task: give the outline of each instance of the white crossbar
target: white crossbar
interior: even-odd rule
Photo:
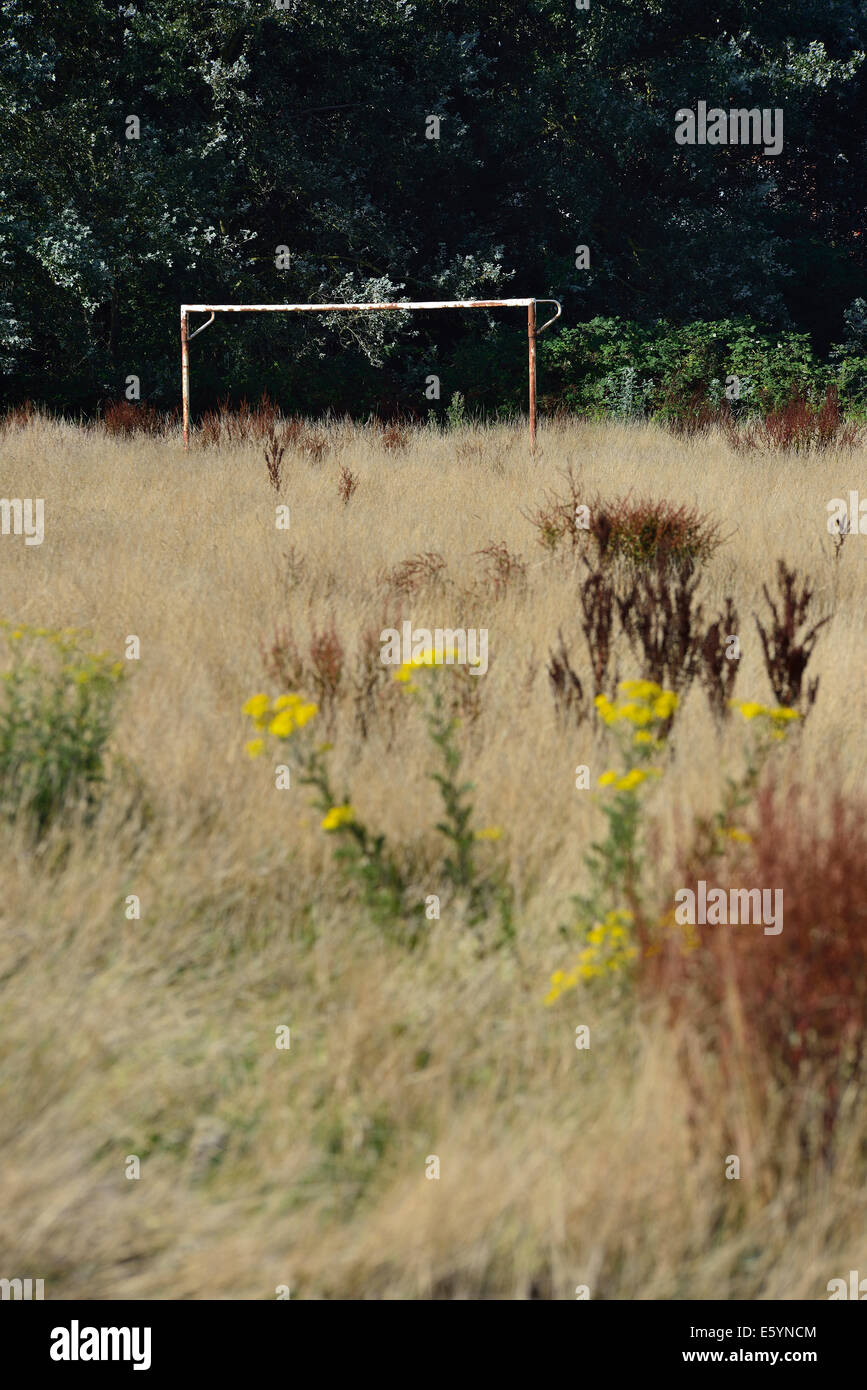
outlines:
[[[506,299],[311,304],[307,303],[223,305],[205,304],[180,304],[181,328],[182,399],[184,448],[189,448],[190,416],[189,377],[189,341],[210,325],[216,313],[382,311],[502,308],[526,308],[528,315],[529,363],[529,426],[531,451],[535,448],[536,418],[536,336],[557,319],[562,312],[560,303],[553,299],[510,298]],[[556,314],[538,329],[536,325],[536,303],[556,304]],[[208,313],[211,317],[191,334],[189,331],[189,314]]]

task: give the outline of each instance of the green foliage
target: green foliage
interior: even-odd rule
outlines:
[[[601,920],[606,913],[626,907],[635,914],[640,910],[641,886],[644,858],[641,836],[642,786],[645,790],[648,780],[662,775],[661,769],[652,765],[663,751],[678,702],[677,695],[649,681],[622,682],[620,688],[629,697],[614,705],[604,696],[597,697],[595,703],[599,716],[608,727],[613,726],[622,768],[607,770],[600,779],[600,785],[607,789],[601,806],[608,827],[605,839],[592,845],[584,857],[591,889],[589,894],[574,899],[581,920],[586,923]]]
[[[625,421],[644,417],[648,409],[653,383],[650,379],[639,380],[637,370],[632,366],[620,368],[604,379],[602,386],[604,393],[604,406],[606,413],[616,420]]]
[[[410,942],[417,940],[418,928],[413,926],[423,915],[424,903],[408,900],[408,883],[383,834],[374,834],[359,820],[346,795],[339,804],[332,789],[326,759],[327,745],[306,751],[300,782],[315,788],[315,807],[324,814],[323,827],[336,837],[334,856],[346,879],[358,887],[362,901],[376,923],[390,927],[410,921]],[[346,811],[344,818],[334,812],[336,808]]]
[[[456,391],[452,396],[446,411],[449,427],[453,429],[459,429],[467,424],[468,419],[466,409],[465,398],[462,392]]]
[[[496,838],[499,831],[480,836],[471,827],[473,804],[468,798],[473,789],[473,783],[459,781],[461,754],[457,739],[459,720],[449,714],[443,692],[437,682],[431,690],[426,712],[429,735],[441,758],[443,770],[430,774],[440,790],[444,814],[436,828],[452,846],[443,863],[444,877],[457,894],[467,901],[469,924],[475,925],[484,920],[494,904],[499,908],[505,935],[511,935],[511,900],[502,872],[482,873],[476,861],[477,839]]]
[[[0,686],[0,811],[8,820],[22,820],[40,837],[65,810],[85,808],[86,813],[96,807],[106,776],[106,748],[113,726],[116,697],[123,678],[123,666],[105,653],[91,654],[80,645],[86,634],[71,630],[57,631],[1,623],[8,655]]]
[[[316,716],[318,707],[295,694],[281,696],[274,704],[264,694],[253,696],[243,707],[257,730],[267,731],[284,740],[292,739],[300,762],[299,782],[314,789],[314,805],[323,816],[320,827],[334,840],[334,856],[346,881],[354,884],[374,922],[399,934],[411,946],[418,942],[427,906],[383,833],[373,833],[360,817],[346,790],[341,801],[335,794],[327,762],[331,744],[314,745],[302,730]],[[513,935],[512,900],[502,866],[485,873],[476,862],[476,841],[500,838],[497,829],[474,832],[471,826],[473,807],[468,797],[473,785],[459,780],[461,755],[457,740],[458,720],[451,715],[436,677],[429,687],[423,669],[420,677],[427,687],[423,692],[410,681],[411,668],[401,668],[399,675],[409,699],[421,693],[425,698],[424,713],[431,742],[438,753],[442,769],[429,774],[440,790],[444,816],[435,826],[449,846],[441,865],[443,883],[452,889],[456,900],[466,903],[468,924],[478,926],[495,909],[499,916],[502,942]],[[247,742],[249,756],[258,758],[264,750],[264,737]]]
[[[638,0],[580,11],[557,0],[421,0],[305,0],[279,8],[270,0],[155,0],[129,7],[104,0],[1,0],[0,17],[0,358],[6,396],[79,409],[122,394],[127,373],[140,374],[144,398],[165,408],[177,404],[177,314],[179,301],[266,302],[555,295],[564,302],[564,324],[590,324],[587,335],[541,355],[540,391],[566,355],[577,359],[563,383],[581,409],[605,409],[604,378],[628,368],[644,378],[679,394],[760,362],[764,387],[778,400],[790,365],[815,381],[805,334],[821,355],[843,335],[843,313],[863,288],[867,154],[859,113],[865,108],[867,13],[847,0],[808,0],[794,8],[729,6],[709,25],[700,7],[648,5]],[[194,410],[210,406],[227,390],[255,399],[264,388],[288,411],[412,408],[428,414],[423,378],[440,363],[446,390],[463,392],[473,412],[525,408],[525,340],[513,312],[492,313],[224,320],[194,343]],[[672,118],[687,99],[725,100],[729,93],[743,106],[785,106],[785,147],[780,155],[675,145]],[[701,336],[714,320],[735,325],[749,316],[768,338],[754,345],[736,329],[724,352]],[[864,399],[863,345],[844,381],[853,398]],[[662,317],[674,324],[696,323],[683,340],[652,327]],[[619,343],[598,325],[636,321]],[[590,246],[590,268],[575,269],[576,243]],[[441,117],[440,139],[426,139],[428,116]],[[591,371],[578,348],[586,341],[597,355]],[[131,115],[140,119],[139,139],[126,138]],[[289,247],[288,266],[275,264],[279,246]]]
[[[851,413],[861,419],[867,418],[867,302],[862,296],[854,300],[844,314],[846,336],[843,342],[832,348],[831,359],[835,363],[841,402],[848,406]]]
[[[734,413],[756,413],[785,406],[794,391],[801,391],[811,403],[822,399],[828,383],[837,380],[842,406],[855,412],[867,405],[867,357],[842,346],[834,351],[834,367],[817,359],[807,334],[788,330],[770,331],[747,319],[694,322],[682,327],[661,320],[648,329],[636,322],[614,318],[598,318],[563,330],[554,338],[540,341],[540,359],[549,391],[546,402],[596,417],[676,419],[701,402],[713,407],[727,399],[726,383],[738,378],[738,396],[730,401]]]

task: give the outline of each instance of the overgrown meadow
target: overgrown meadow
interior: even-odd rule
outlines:
[[[817,1299],[861,1260],[867,1212],[864,1023],[867,994],[867,867],[864,535],[828,530],[828,503],[864,486],[867,444],[830,401],[758,424],[695,418],[673,432],[657,424],[548,421],[531,458],[523,426],[434,428],[281,419],[269,405],[206,416],[185,456],[177,429],[126,407],[88,428],[20,409],[0,430],[6,494],[45,498],[44,544],[1,536],[0,765],[2,1056],[0,1265],[45,1277],[48,1298],[366,1298]],[[412,627],[488,630],[488,669],[420,661],[383,666],[381,632]],[[782,890],[781,928],[682,922],[677,895],[702,883],[725,890]]]

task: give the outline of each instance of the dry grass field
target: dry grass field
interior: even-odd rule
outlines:
[[[678,439],[651,426],[549,424],[531,460],[522,428],[411,433],[405,441],[351,425],[320,426],[326,446],[286,449],[280,495],[270,486],[261,441],[183,451],[178,436],[126,439],[37,417],[0,435],[4,496],[45,498],[45,543],[1,536],[2,616],[13,623],[91,629],[90,646],[125,662],[105,791],[95,819],[65,813],[37,843],[20,816],[1,824],[0,1274],[45,1279],[48,1299],[271,1299],[282,1285],[296,1298],[575,1298],[578,1285],[596,1299],[825,1298],[827,1282],[865,1264],[867,1131],[859,1034],[834,1073],[808,1070],[797,1071],[763,1049],[762,1008],[793,987],[778,961],[807,919],[797,905],[849,887],[836,940],[867,939],[865,833],[840,835],[831,793],[858,811],[867,765],[865,662],[866,538],[851,534],[838,554],[826,528],[827,502],[867,483],[867,449],[814,456],[734,454],[716,433]],[[553,971],[569,968],[580,949],[573,896],[588,891],[586,850],[606,832],[598,775],[617,765],[611,731],[596,716],[578,592],[586,569],[570,543],[546,548],[533,518],[552,496],[568,497],[570,467],[582,497],[640,495],[694,506],[719,524],[723,542],[702,570],[699,594],[707,622],[731,595],[740,616],[736,699],[774,704],[755,623],[780,557],[812,580],[814,619],[830,614],[806,672],[821,678],[815,707],[765,764],[776,791],[772,850],[791,833],[797,881],[781,937],[752,926],[719,929],[736,953],[747,936],[767,993],[714,1004],[698,984],[645,962],[545,1003]],[[472,827],[502,832],[477,844],[479,873],[502,867],[512,907],[509,930],[493,911],[478,923],[444,877],[435,750],[425,730],[423,699],[386,675],[364,685],[382,630],[407,618],[417,627],[488,629],[489,670],[477,679],[455,669],[422,672],[460,701],[461,780],[472,782]],[[248,758],[246,699],[293,689],[314,700],[334,782],[367,827],[384,833],[415,898],[441,897],[440,920],[423,920],[416,942],[366,908],[299,776],[293,741]],[[684,850],[744,769],[749,725],[733,715],[719,733],[698,680],[685,693],[664,753],[664,774],[641,791],[645,899],[657,916],[682,881]],[[560,631],[585,692],[586,719],[559,710],[547,670]],[[866,961],[816,974],[821,1012]],[[619,629],[613,651],[621,680],[647,675]],[[759,844],[769,803],[753,799],[741,822]],[[274,647],[301,675],[293,687],[274,676]],[[291,767],[292,787],[276,788],[275,765]],[[499,562],[478,552],[503,544],[512,562]],[[577,766],[590,768],[590,790],[576,789]],[[279,504],[290,506],[289,531],[275,525]],[[590,1048],[575,1048],[577,1026],[589,1026]],[[718,1044],[741,1021],[735,1052]],[[292,1030],[289,1049],[274,1044],[281,1024]],[[728,1156],[740,1158],[740,1179],[726,1178]],[[129,636],[140,639],[139,659],[125,660]],[[344,501],[341,468],[356,480]]]

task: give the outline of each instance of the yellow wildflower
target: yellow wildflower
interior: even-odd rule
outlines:
[[[604,721],[609,724],[614,722],[617,717],[617,712],[611,701],[605,695],[600,695],[595,698],[594,703]]]
[[[791,721],[800,719],[802,716],[798,711],[787,707],[779,707],[770,711],[770,716],[775,723],[786,723]]]
[[[656,776],[661,775],[658,769],[646,769],[634,768],[616,781],[615,785],[617,789],[628,791],[632,790],[639,785],[650,776]]]
[[[748,720],[760,717],[766,718],[775,726],[772,730],[772,737],[778,741],[786,737],[785,728],[779,728],[803,717],[797,710],[782,706],[775,708],[771,708],[756,702],[744,702],[730,701],[730,706],[739,710],[743,717]]]
[[[245,743],[245,750],[249,758],[253,759],[261,755],[265,746],[264,739],[260,738],[256,738]]]
[[[284,709],[272,719],[269,725],[269,732],[279,738],[285,738],[290,736],[295,730],[296,726],[293,711]],[[258,726],[261,727],[260,721],[256,721]]]
[[[312,701],[297,707],[292,712],[296,727],[301,728],[313,718],[318,712],[318,705]]]
[[[614,770],[608,770],[599,776],[598,783],[599,786],[605,786],[613,784],[617,779],[618,773]]]
[[[619,687],[630,699],[647,701],[655,699],[663,693],[660,686],[653,682],[645,680],[630,680],[619,683]]]
[[[619,707],[616,712],[616,717],[625,719],[636,725],[645,725],[653,721],[654,715],[648,707],[634,702],[630,702]]]
[[[475,832],[474,838],[478,840],[499,840],[503,833],[501,827],[486,827]]]
[[[656,718],[663,720],[670,718],[678,706],[679,702],[678,696],[673,691],[663,691],[653,702],[653,712]]]
[[[271,721],[269,725],[269,732],[279,738],[288,738],[298,729],[302,727],[314,717],[318,710],[318,706],[311,702],[282,709]]]
[[[242,712],[255,720],[261,720],[268,709],[270,704],[269,697],[265,694],[258,694],[249,698],[242,707]]]
[[[638,948],[627,944],[628,936],[625,927],[634,920],[632,913],[625,910],[609,910],[602,922],[595,922],[584,938],[586,943],[580,952],[573,968],[566,974],[561,970],[554,973],[551,978],[551,989],[545,1000],[545,1004],[551,1004],[569,989],[573,988],[581,981],[586,981],[603,976],[607,972],[615,972],[638,957]]]
[[[767,707],[757,702],[748,702],[730,701],[732,707],[738,709],[742,715],[747,720],[751,720],[761,715],[769,714]]]
[[[727,832],[729,838],[740,843],[752,843],[752,837],[749,833],[741,829],[734,827],[730,827]]]
[[[334,831],[355,821],[355,811],[351,804],[347,803],[330,809],[321,823],[321,828],[327,831]]]

